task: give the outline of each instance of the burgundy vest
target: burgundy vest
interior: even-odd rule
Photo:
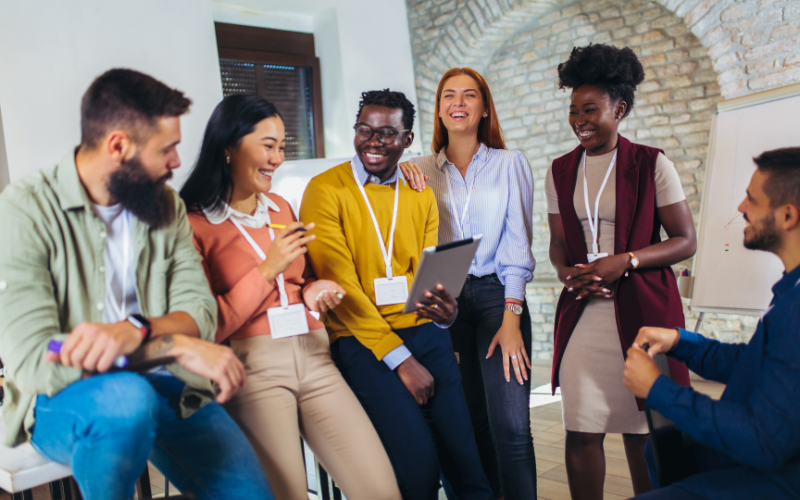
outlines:
[[[656,207],[655,192],[655,164],[660,150],[632,143],[620,135],[618,142],[616,177],[615,254],[633,252],[659,242],[661,225]],[[640,269],[629,273],[628,277],[621,277],[614,285],[614,302],[621,350],[625,357],[642,326],[649,326],[672,328],[683,328],[685,324],[682,304],[674,274],[670,267]],[[587,262],[587,249],[583,229],[574,207],[573,197],[584,147],[578,146],[575,150],[553,161],[552,170],[567,253],[571,265]],[[555,319],[554,357],[552,377],[553,390],[559,386],[559,368],[566,347],[587,301],[576,299],[576,295],[563,288],[558,302]],[[684,364],[668,358],[672,379],[683,385],[689,385],[689,374]],[[644,407],[641,401],[637,400],[640,410]]]

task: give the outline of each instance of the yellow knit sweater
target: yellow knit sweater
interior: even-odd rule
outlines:
[[[404,342],[392,331],[424,324],[431,321],[417,317],[414,313],[402,314],[403,304],[375,306],[374,279],[385,277],[385,266],[371,217],[353,176],[349,161],[314,177],[306,188],[300,211],[300,219],[305,223],[314,222],[316,239],[308,244],[308,258],[318,279],[327,279],[339,283],[348,293],[338,308],[322,316],[332,342],[340,337],[353,335],[380,359]],[[433,191],[428,187],[421,193],[413,190],[401,179],[399,183],[399,204],[392,262],[394,276],[406,275],[410,289],[424,247],[437,245],[438,237],[438,211]],[[395,184],[379,185],[368,183],[364,187],[381,229],[383,241],[388,244],[393,209]]]

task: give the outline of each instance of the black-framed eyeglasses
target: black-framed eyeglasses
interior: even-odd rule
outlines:
[[[382,144],[387,145],[392,143],[400,133],[408,132],[408,130],[403,130],[399,131],[392,127],[385,127],[373,129],[372,127],[364,124],[360,124],[353,127],[356,132],[356,137],[362,142],[370,141],[374,134],[377,134],[379,140]]]

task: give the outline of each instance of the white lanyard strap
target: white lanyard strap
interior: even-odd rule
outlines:
[[[266,260],[267,256],[261,248],[252,237],[235,218],[230,218],[231,222],[234,224],[251,246],[261,260]],[[283,273],[280,273],[276,278],[279,290],[281,307],[288,307],[289,303],[288,296],[286,292]],[[268,229],[271,241],[275,238],[273,229],[268,227]],[[267,217],[267,226],[270,223],[268,215]]]
[[[121,214],[122,220],[123,244],[123,261],[121,273],[122,277],[121,284],[121,303],[118,303],[116,299],[113,295],[113,287],[109,284],[108,289],[112,296],[111,302],[116,310],[118,321],[122,321],[126,319],[127,315],[127,306],[126,302],[127,296],[127,282],[130,260],[130,238],[129,219],[130,215],[127,210],[123,210]]]
[[[615,152],[596,197],[594,219],[593,219],[589,201],[588,186],[586,175],[586,151],[583,152],[583,180],[585,207],[586,208],[590,229],[593,237],[592,248],[592,253],[596,254],[599,253],[598,240],[599,206],[601,196],[605,188],[616,161],[617,156],[617,152]]]
[[[392,261],[391,263],[392,256],[399,201],[399,177],[395,183],[395,191],[393,212],[389,238],[388,249],[383,240],[378,222],[363,185],[360,183],[355,166],[351,163],[354,179],[363,197],[373,222],[377,237],[382,253],[384,260],[386,273],[386,277],[393,278]]]
[[[468,188],[466,200],[463,207],[460,218],[456,221],[460,235],[460,239],[464,239],[463,223],[468,210],[476,178],[477,178],[477,171],[474,171],[473,178]],[[457,210],[451,184],[451,175],[449,166],[445,165],[447,192],[449,202],[453,215],[457,217]]]

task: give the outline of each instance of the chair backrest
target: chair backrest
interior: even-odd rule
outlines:
[[[694,455],[685,443],[683,434],[672,421],[655,410],[645,407],[646,414],[659,482],[659,487],[663,487],[681,480],[687,477],[696,471],[697,467]],[[667,357],[663,354],[654,355],[654,360],[665,376],[671,378]]]

